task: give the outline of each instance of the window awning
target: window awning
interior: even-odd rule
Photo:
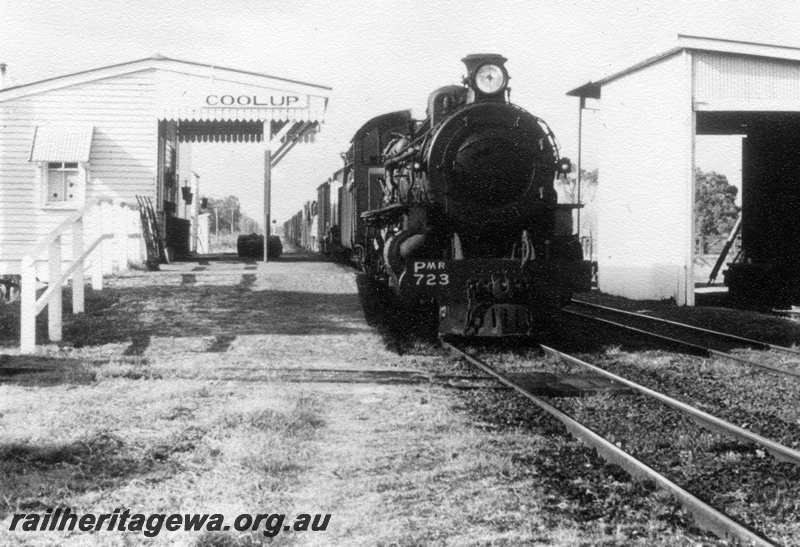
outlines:
[[[88,162],[94,129],[93,127],[59,127],[37,126],[34,135],[29,162]]]

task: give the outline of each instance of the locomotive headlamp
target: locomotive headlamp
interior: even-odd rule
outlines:
[[[469,87],[467,98],[467,104],[476,101],[505,102],[509,77],[504,65],[507,59],[499,54],[472,54],[462,59],[466,66],[468,74],[466,83]]]
[[[506,81],[506,77],[502,68],[494,64],[484,64],[475,71],[474,81],[477,88],[482,92],[488,94],[492,94],[501,90],[505,85]]]
[[[558,165],[558,170],[559,174],[567,174],[571,172],[571,159],[564,157],[559,160]]]

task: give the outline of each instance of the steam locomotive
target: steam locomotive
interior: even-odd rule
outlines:
[[[318,199],[284,225],[284,235],[314,250],[341,257],[351,257],[371,279],[392,288],[401,300],[429,309],[437,316],[439,335],[486,336],[528,335],[546,329],[553,312],[576,292],[591,289],[591,264],[583,259],[581,244],[572,231],[572,211],[577,205],[557,203],[555,178],[570,171],[570,160],[559,157],[556,139],[544,121],[510,102],[506,58],[492,53],[464,57],[467,73],[462,85],[441,87],[429,95],[426,120],[414,121],[409,111],[392,112],[371,119],[356,132],[345,155],[345,166],[318,189]]]

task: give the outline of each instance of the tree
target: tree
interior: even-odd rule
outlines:
[[[695,225],[695,231],[697,236],[728,235],[732,229],[740,213],[741,208],[737,206],[735,202],[738,194],[738,188],[730,184],[725,175],[714,172],[704,172],[699,168],[695,168],[695,201],[694,205]]]
[[[570,173],[557,179],[556,186],[560,194],[568,203],[578,203],[577,166],[572,163],[572,168]],[[590,171],[581,168],[581,190],[580,201],[585,204],[593,201],[596,193],[598,180],[598,168]]]
[[[250,232],[260,232],[260,228],[258,223],[242,212],[238,197],[232,195],[221,199],[219,198],[207,198],[207,210],[210,214],[210,229],[211,233],[217,233],[217,218],[219,222],[219,233]]]

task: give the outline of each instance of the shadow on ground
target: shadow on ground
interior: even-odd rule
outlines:
[[[434,346],[438,344],[437,335],[436,310],[431,308],[411,307],[396,296],[391,289],[376,284],[368,279],[366,275],[360,273],[356,278],[360,302],[363,310],[363,315],[368,325],[377,331],[388,350],[401,354],[406,353],[428,352]]]
[[[436,308],[411,307],[404,303],[390,289],[375,284],[361,274],[357,278],[359,296],[367,324],[378,332],[388,350],[401,354],[427,354],[439,347]],[[664,349],[665,345],[648,338],[633,336],[611,329],[592,326],[554,311],[549,319],[544,319],[537,333],[529,336],[500,338],[466,338],[448,335],[447,339],[457,343],[464,343],[502,350],[515,350],[526,351],[541,344],[557,347],[565,351],[584,352],[604,351],[612,346],[627,351],[640,351],[654,349]]]
[[[671,346],[644,336],[633,335],[611,328],[599,327],[561,314],[554,310],[548,319],[543,319],[537,333],[528,336],[500,338],[484,337],[480,338],[448,336],[447,340],[461,344],[501,350],[526,351],[543,344],[570,352],[603,352],[612,347],[625,351],[640,351],[664,349],[684,351],[684,346]],[[428,354],[439,346],[435,309],[419,307],[413,308],[402,302],[392,290],[374,283],[362,274],[357,277],[359,296],[367,324],[378,332],[388,350],[401,354]]]
[[[218,338],[217,351],[237,335],[344,335],[368,331],[363,324],[363,315],[358,295],[350,293],[324,293],[289,291],[250,290],[256,280],[255,274],[243,274],[239,285],[159,285],[129,288],[109,288],[99,293],[87,292],[86,313],[78,315],[64,314],[64,344],[79,347],[122,342],[131,343],[124,355],[141,355],[154,337],[186,337],[213,336]],[[19,303],[7,305],[0,312],[8,320],[0,334],[0,347],[19,347]],[[37,319],[37,341],[47,340],[47,314],[41,314]],[[70,309],[67,296],[65,291],[65,311]]]
[[[212,264],[226,263],[239,264],[248,264],[253,265],[263,262],[261,258],[240,257],[235,253],[222,253],[213,255],[205,255],[201,259],[195,258],[174,261],[177,263],[186,262],[192,263],[198,262],[199,266],[208,266]],[[330,262],[330,259],[321,254],[296,250],[295,251],[290,250],[282,253],[278,259],[271,258],[268,262],[275,262],[282,263],[287,262],[291,263],[300,262]]]
[[[80,440],[67,443],[30,443],[22,442],[0,443],[0,491],[12,496],[15,501],[14,505],[0,503],[0,522],[11,512],[44,513],[47,509],[69,506],[73,497],[87,491],[106,490],[127,481],[136,476],[146,477],[150,483],[169,478],[175,471],[175,464],[158,458],[156,452],[134,455],[119,438],[107,433],[99,432]]]
[[[0,355],[0,385],[11,384],[26,386],[51,386],[64,384],[71,385],[81,385],[93,383],[96,378],[95,372],[88,368],[85,361],[74,359],[37,356],[20,356]]]

